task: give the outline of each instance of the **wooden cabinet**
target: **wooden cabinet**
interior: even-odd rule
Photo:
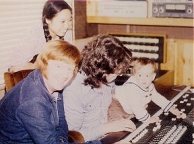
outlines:
[[[161,69],[170,70],[174,70],[174,84],[176,85],[180,85],[184,84],[185,85],[194,86],[194,40],[190,40],[172,39],[168,39],[167,42],[167,50],[166,63],[162,63],[161,65]]]
[[[190,35],[186,39],[182,37],[180,38],[182,39],[173,36],[169,37],[167,37],[166,46],[167,44],[166,57],[166,62],[161,64],[161,69],[164,70],[173,70],[174,76],[173,80],[175,85],[187,85],[194,86],[194,34],[193,36],[194,30],[194,19],[182,18],[150,18],[152,17],[144,18],[133,18],[111,17],[99,17],[98,14],[98,9],[97,5],[98,1],[87,0],[86,4],[87,12],[87,22],[89,23],[93,23],[98,24],[98,29],[99,29],[98,33],[106,32],[107,33],[111,31],[111,27],[112,25],[112,30],[115,30],[116,26],[119,30],[120,27],[122,33],[125,32],[127,33],[130,32],[129,28],[131,27],[135,29],[133,32],[134,34],[134,31],[140,31],[136,30],[140,27],[144,28],[144,29],[140,29],[144,32],[142,33],[150,32],[150,29],[155,29],[156,34],[159,30],[166,28],[168,30],[172,28],[174,32],[180,36],[181,35],[185,36]],[[124,28],[120,26],[125,25],[127,26]],[[147,27],[147,31],[145,31],[145,25]],[[188,30],[187,31],[187,32],[183,30],[184,29]],[[189,34],[186,33],[189,32]],[[176,31],[177,28],[177,33]]]
[[[168,71],[164,71],[164,73],[160,76],[154,80],[154,83],[160,85],[173,86],[174,84],[174,71],[172,70]]]

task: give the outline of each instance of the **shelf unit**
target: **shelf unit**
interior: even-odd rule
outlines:
[[[87,22],[89,23],[93,23],[114,24],[123,24],[138,25],[142,25],[159,26],[169,26],[186,27],[194,27],[194,19],[178,18],[129,18],[111,17],[107,17],[91,16],[87,16]]]
[[[108,31],[111,31],[111,25],[129,25],[134,26],[138,25],[143,27],[152,26],[150,27],[155,26],[155,30],[158,27],[165,27],[168,29],[172,27],[176,28],[179,30],[181,27],[181,30],[187,29],[191,30],[191,31],[190,35],[193,31],[194,29],[194,18],[159,18],[151,17],[151,9],[150,4],[151,6],[150,0],[146,0],[148,1],[148,14],[147,18],[133,18],[125,17],[107,16],[99,16],[98,10],[98,2],[104,0],[87,0],[86,3],[86,13],[87,23],[92,23],[101,24],[105,28],[107,27]],[[166,62],[161,64],[161,69],[164,70],[168,70],[173,71],[174,74],[173,79],[175,85],[183,85],[181,84],[187,85],[194,86],[194,74],[193,76],[194,70],[194,61],[193,57],[194,53],[194,40],[193,38],[185,39],[171,39],[167,38],[167,43],[166,41],[167,46],[166,51],[167,55],[166,56]],[[109,26],[110,24],[110,28],[109,30]],[[126,33],[128,33],[127,30]]]
[[[137,18],[119,17],[113,17],[99,16],[98,13],[98,1],[88,0],[87,0],[86,5],[87,11],[86,9],[87,21],[88,23],[109,24],[121,24],[138,25],[142,25],[159,26],[169,26],[186,27],[194,27],[194,19],[190,18],[159,18],[151,17],[150,10],[150,4],[148,4],[148,17],[146,18]]]

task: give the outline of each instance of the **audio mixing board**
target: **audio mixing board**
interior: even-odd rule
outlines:
[[[135,131],[124,138],[124,140],[139,144],[190,144],[194,143],[193,139],[194,135],[194,107],[193,109],[194,103],[194,94],[192,93],[187,93],[190,87],[186,87],[181,91],[170,101],[174,103],[174,105],[173,106],[178,108],[181,112],[182,113],[186,114],[186,116],[183,120],[183,118],[175,118],[177,117],[170,113],[163,113],[160,109],[156,114],[155,112],[154,116],[159,116],[160,120],[159,122],[152,124],[147,124],[145,123],[139,126]]]
[[[172,98],[171,101],[173,104],[173,106],[178,108],[185,116],[184,118],[177,118],[173,114],[169,113],[165,113],[160,109],[159,109],[151,116],[157,116],[160,118],[159,122],[150,124],[146,123],[142,123],[136,122],[135,121],[137,128],[134,132],[131,133],[127,132],[121,132],[113,133],[104,138],[102,141],[105,144],[112,144],[117,141],[123,140],[125,142],[130,142],[133,144],[194,144],[194,107],[193,109],[194,103],[194,93],[190,93],[189,91],[190,87],[186,86]]]

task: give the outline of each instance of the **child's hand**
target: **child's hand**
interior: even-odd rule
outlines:
[[[144,109],[147,109],[148,108],[148,104],[147,103],[144,107]]]
[[[182,119],[186,118],[186,114],[182,113],[176,108],[172,107],[170,110],[170,112],[176,116],[178,118],[184,118]]]
[[[156,117],[151,117],[148,122],[149,123],[155,123],[159,121],[159,117],[158,116]]]

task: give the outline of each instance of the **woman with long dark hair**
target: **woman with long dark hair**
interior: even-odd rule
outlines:
[[[33,62],[34,62],[42,47],[48,41],[61,39],[69,42],[72,43],[72,8],[63,0],[48,0],[44,5],[42,13],[42,23],[40,23],[34,26],[29,27],[23,34],[20,42],[18,42],[18,45],[15,50],[11,59],[11,61],[9,69],[11,72],[15,72],[19,70],[28,69],[34,69],[34,65]]]

